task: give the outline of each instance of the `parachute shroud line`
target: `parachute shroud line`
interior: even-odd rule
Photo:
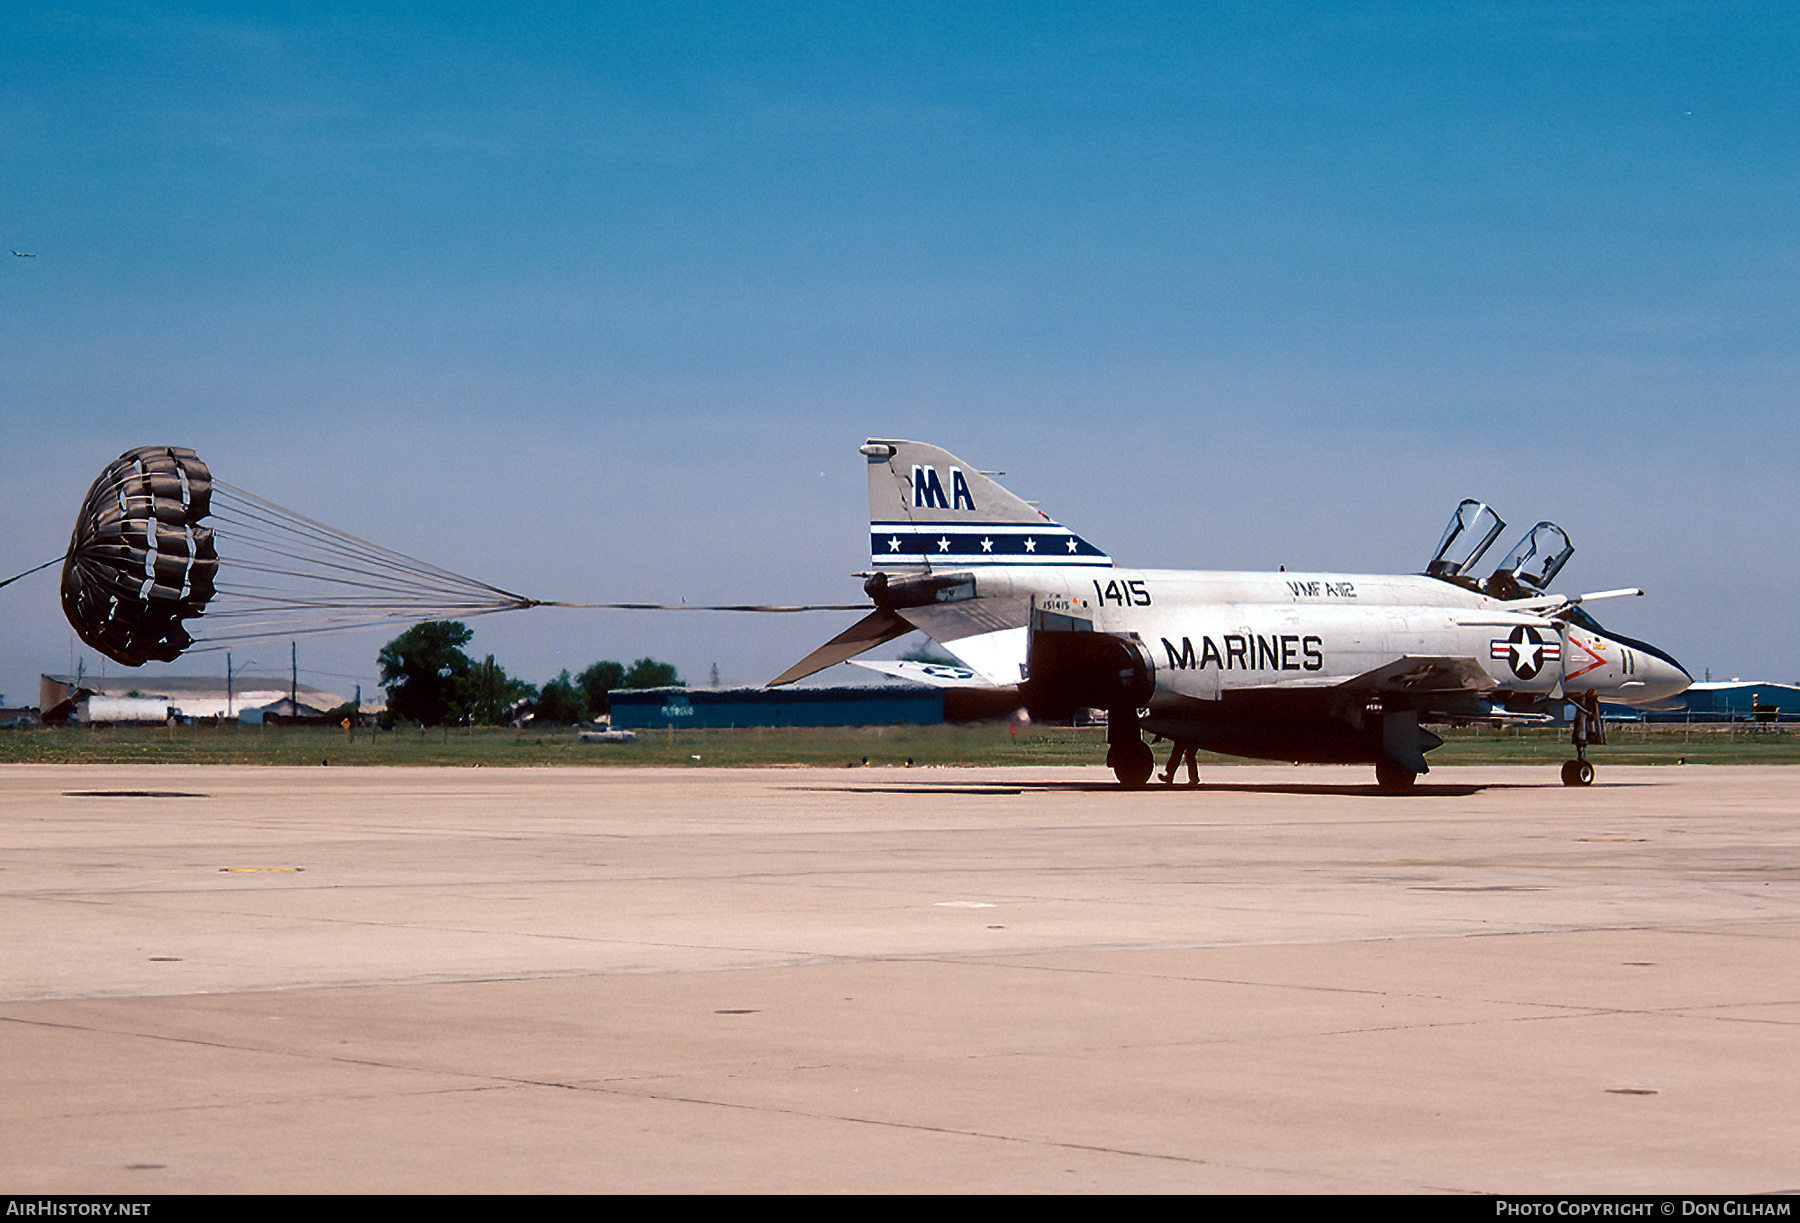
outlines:
[[[819,610],[867,610],[865,605],[714,605],[572,602],[536,599],[480,581],[350,534],[215,478],[193,450],[148,445],[121,454],[94,483],[84,501],[63,562],[61,592],[65,615],[83,641],[115,661],[131,666],[173,660],[191,648],[215,650],[231,643],[440,619],[458,619],[541,606],[591,609],[786,613]]]

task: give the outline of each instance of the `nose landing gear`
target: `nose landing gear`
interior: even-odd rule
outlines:
[[[1586,786],[1592,784],[1595,774],[1593,764],[1585,759],[1575,759],[1564,762],[1561,768],[1561,781],[1566,786]]]
[[[1576,759],[1564,762],[1561,768],[1561,781],[1564,786],[1590,786],[1595,778],[1595,767],[1586,757],[1586,750],[1590,744],[1605,745],[1605,722],[1601,716],[1596,691],[1590,688],[1583,696],[1570,700],[1576,710],[1570,737],[1576,751]]]

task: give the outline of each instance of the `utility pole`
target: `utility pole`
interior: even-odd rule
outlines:
[[[235,673],[232,654],[227,652],[227,678],[228,700],[227,719],[234,719],[235,687],[234,679]],[[254,665],[259,665],[259,660],[249,658],[246,662],[246,669]]]
[[[290,694],[290,714],[297,710],[297,642],[291,641],[291,671]]]

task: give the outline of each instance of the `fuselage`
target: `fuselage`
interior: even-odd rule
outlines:
[[[969,587],[959,599],[907,611],[907,617],[986,672],[1007,678],[1007,667],[1026,663],[1026,627],[1034,610],[1141,642],[1154,662],[1158,703],[1221,700],[1238,691],[1331,689],[1406,658],[1471,660],[1485,672],[1494,701],[1538,701],[1591,690],[1605,703],[1643,707],[1677,696],[1692,679],[1668,653],[1607,632],[1589,618],[1579,625],[1426,576],[1323,573],[1192,571],[1011,565],[968,566]]]

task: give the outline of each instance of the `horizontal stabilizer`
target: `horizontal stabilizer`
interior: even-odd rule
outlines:
[[[855,656],[884,643],[913,631],[915,627],[892,611],[878,609],[803,658],[769,683],[770,687],[788,684]]]

